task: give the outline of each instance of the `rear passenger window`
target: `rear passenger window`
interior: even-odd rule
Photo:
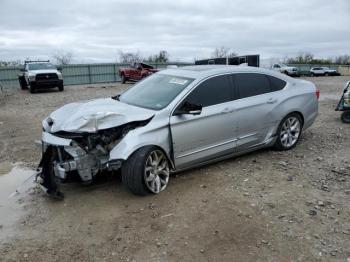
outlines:
[[[240,98],[244,98],[258,95],[270,92],[270,82],[266,75],[261,74],[249,73],[240,73],[234,75],[234,81]]]
[[[201,105],[204,107],[218,104],[226,102],[231,101],[231,97],[230,86],[228,78],[225,74],[221,76],[217,76],[209,79],[205,81],[195,88],[188,96],[185,101],[195,104]]]
[[[278,78],[271,76],[267,76],[270,82],[271,92],[282,90],[286,85],[286,82]]]

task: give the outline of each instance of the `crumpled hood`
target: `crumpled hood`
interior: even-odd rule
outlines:
[[[60,131],[73,132],[90,132],[92,133],[96,131],[119,126],[129,122],[146,120],[154,116],[155,111],[134,106],[123,103],[120,102],[111,98],[104,99],[97,99],[84,102],[72,103],[66,105],[51,113],[50,116],[43,121],[43,127],[48,127],[48,120],[53,122],[49,131],[52,133]]]

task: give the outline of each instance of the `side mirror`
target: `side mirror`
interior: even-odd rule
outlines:
[[[138,68],[137,66],[137,70],[141,71],[142,69],[143,68],[139,66]]]
[[[174,115],[190,114],[193,115],[200,115],[202,111],[202,105],[192,104],[188,102],[184,102],[179,108],[175,110]]]
[[[58,66],[57,69],[58,71],[62,71],[62,67],[60,66]]]
[[[20,68],[20,72],[25,72],[26,71],[25,68]]]

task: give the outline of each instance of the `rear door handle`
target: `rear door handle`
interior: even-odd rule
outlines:
[[[269,104],[273,104],[277,102],[278,100],[273,98],[269,98],[267,102]]]

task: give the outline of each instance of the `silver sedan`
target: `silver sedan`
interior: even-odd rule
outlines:
[[[139,195],[161,192],[167,187],[171,173],[221,160],[266,147],[274,147],[279,150],[290,150],[297,144],[303,131],[312,125],[317,116],[319,92],[313,84],[307,81],[294,79],[271,70],[248,67],[210,65],[212,66],[191,66],[161,71],[136,84],[120,95],[110,98],[93,100],[65,105],[48,116],[43,122],[41,171],[38,175],[41,184],[50,195],[62,198],[59,188],[60,181],[65,181],[72,174],[76,172],[84,183],[91,183],[102,170],[121,170],[122,180],[125,186],[132,192]]]

